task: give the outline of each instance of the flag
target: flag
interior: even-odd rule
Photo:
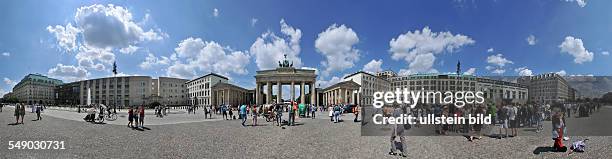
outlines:
[[[113,64],[113,70],[112,71],[115,76],[117,73],[117,71],[116,60]]]

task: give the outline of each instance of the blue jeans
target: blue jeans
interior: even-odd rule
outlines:
[[[334,122],[339,122],[340,112],[339,111],[335,111],[333,115],[334,117]]]
[[[245,114],[240,114],[241,116],[242,122],[242,126],[246,126],[245,123],[247,119],[247,115]]]

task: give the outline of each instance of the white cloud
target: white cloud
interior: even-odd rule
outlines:
[[[403,71],[406,73],[409,72],[413,73],[430,72],[438,72],[432,68],[434,62],[436,58],[434,54],[440,54],[446,52],[451,53],[460,48],[466,45],[470,45],[476,42],[469,37],[464,35],[458,34],[453,35],[451,32],[433,32],[427,27],[426,27],[421,30],[410,31],[404,34],[399,35],[397,38],[394,38],[389,42],[390,46],[389,50],[392,55],[392,59],[397,60],[404,59],[409,65],[408,70]]]
[[[73,27],[71,23],[68,23],[65,27],[60,25],[53,26],[49,26],[46,28],[48,32],[53,33],[55,36],[57,40],[60,47],[61,48],[67,51],[73,51],[77,49],[77,44],[76,40],[77,38],[77,34],[81,32],[81,30],[75,27]]]
[[[160,33],[159,30],[157,32],[152,29],[145,31],[133,21],[132,14],[126,9],[120,6],[114,6],[112,3],[106,6],[98,4],[78,8],[75,17],[75,21],[78,28],[82,33],[84,42],[90,47],[103,48],[124,48],[145,41],[160,40],[164,38],[165,33]]]
[[[300,57],[299,59],[300,47],[299,43],[302,35],[301,30],[292,27],[286,24],[284,20],[280,21],[281,28],[281,32],[287,37],[280,37],[271,32],[264,33],[259,37],[255,41],[250,48],[250,54],[255,57],[255,62],[260,70],[272,69],[278,67],[278,61],[284,60],[284,55],[287,55],[287,60],[293,62],[295,68],[300,68],[302,64]]]
[[[9,57],[11,55],[10,52],[4,52],[0,55],[7,57]]]
[[[129,47],[122,48],[118,51],[125,54],[131,54],[135,52],[139,49],[139,47],[131,45],[127,46]]]
[[[373,59],[365,65],[364,66],[362,70],[366,72],[369,72],[374,73],[382,71],[382,69],[381,67],[383,62],[382,59],[377,60]]]
[[[317,68],[309,67],[301,67],[301,69],[315,70],[315,74],[318,75],[319,75],[319,70]]]
[[[574,56],[574,62],[578,64],[581,64],[585,62],[589,62],[593,60],[593,53],[588,51],[584,46],[582,40],[578,38],[575,38],[571,36],[567,36],[563,42],[559,45],[559,48],[561,48],[561,53],[567,53],[573,56]]]
[[[251,23],[250,21],[251,27],[254,27],[258,21],[258,19],[256,18],[251,18]]]
[[[607,51],[604,51],[600,53],[603,55],[607,55],[611,54]]]
[[[228,76],[230,73],[243,75],[247,73],[246,65],[249,63],[250,56],[248,54],[241,51],[235,51],[228,47],[222,46],[214,41],[203,41],[199,38],[194,38],[190,37],[181,41],[175,51],[178,57],[174,57],[166,58],[162,57],[161,62],[167,62],[171,59],[175,58],[178,60],[167,69],[167,75],[175,77],[190,78],[194,77],[198,73],[204,73],[213,72]]]
[[[344,25],[339,25],[333,24],[324,31],[318,34],[318,37],[315,42],[315,47],[317,51],[326,57],[326,61],[321,62],[324,67],[326,67],[322,74],[325,76],[329,75],[332,71],[342,71],[349,68],[353,67],[355,62],[359,60],[360,52],[358,49],[354,48],[354,45],[358,43],[359,39],[356,33],[352,29],[347,27]]]
[[[139,67],[143,69],[149,69],[156,66],[163,65],[169,65],[171,62],[170,58],[163,56],[162,56],[159,58],[154,55],[155,54],[149,53],[148,55],[143,62],[139,64]]]
[[[487,57],[487,63],[494,65],[492,66],[489,65],[485,67],[485,68],[495,74],[501,74],[505,73],[505,71],[504,67],[508,64],[512,64],[513,62],[505,58],[504,58],[502,54],[497,54],[495,55],[491,55]]]
[[[465,72],[462,74],[466,75],[475,75],[476,72],[476,68],[470,68]]]
[[[214,17],[218,17],[219,15],[219,10],[216,8],[214,8],[213,11],[213,15]]]
[[[519,67],[521,68],[517,68],[516,67],[515,72],[517,72],[519,76],[533,76],[533,74],[532,70],[531,70],[526,67]]]
[[[488,53],[493,52],[494,52],[494,49],[493,48],[489,48],[488,50],[487,48],[487,52],[490,52]]]
[[[575,2],[581,7],[585,7],[586,5],[586,0],[564,0],[567,2]]]
[[[16,82],[6,77],[5,76],[3,80],[6,85],[12,86],[16,84]]]
[[[115,56],[111,51],[110,49],[106,49],[90,48],[86,46],[82,46],[78,49],[79,51],[75,57],[77,59],[79,66],[80,66],[84,68],[89,68],[94,69],[100,71],[105,69],[103,64],[112,64],[115,60]]]
[[[338,83],[342,81],[342,78],[335,76],[334,76],[328,80],[325,80],[321,79],[317,80],[317,85],[318,83],[321,87],[322,88],[326,88],[334,84]]]
[[[527,43],[530,45],[535,45],[537,42],[536,37],[533,35],[529,35],[526,39]]]
[[[89,74],[87,70],[82,67],[75,66],[69,65],[57,64],[56,66],[48,70],[48,74],[53,77],[65,80],[65,82],[85,79]]]
[[[504,58],[502,54],[497,54],[495,55],[491,55],[487,57],[487,63],[495,65],[500,67],[504,67],[507,64],[512,64],[513,62],[505,58]]]
[[[567,74],[565,70],[561,70],[555,73],[561,76],[566,76]]]

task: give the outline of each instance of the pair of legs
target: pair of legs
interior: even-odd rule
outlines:
[[[257,116],[254,115],[253,118],[253,125],[251,126],[256,126],[257,124]]]
[[[400,156],[405,157],[405,138],[403,135],[403,130],[397,132],[393,132],[390,138],[391,149],[390,150],[389,154],[394,155],[396,155],[395,151],[399,149],[400,153]],[[400,144],[398,149],[398,145],[396,145],[395,140],[398,136],[399,137],[401,146]]]
[[[246,126],[245,123],[247,119],[247,115],[245,114],[240,114],[242,121],[242,126]]]

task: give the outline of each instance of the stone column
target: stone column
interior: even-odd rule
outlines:
[[[256,83],[255,94],[255,99],[256,97],[255,102],[256,105],[260,105],[261,103],[259,101],[260,97],[261,98],[259,93],[260,89],[260,83]]]
[[[313,81],[310,86],[311,86],[311,92],[310,90],[311,96],[311,104],[313,105],[317,105],[316,100],[316,93],[317,95],[316,90],[315,81]]]
[[[267,86],[266,94],[267,92],[266,97],[266,102],[264,103],[268,104],[272,103],[272,87],[271,82],[268,81],[267,84],[266,88]]]
[[[301,99],[300,97],[300,102],[301,104],[305,104],[305,82],[303,81],[301,81],[300,91],[300,95]]]
[[[295,82],[293,81],[291,81],[291,90],[290,88],[291,92],[291,97],[290,101],[293,102],[295,102],[295,87],[294,89],[295,85]]]
[[[349,103],[349,98],[347,94],[348,94],[348,90],[347,89],[343,89],[342,94],[343,92],[344,99],[344,103],[347,104]]]
[[[279,82],[277,82],[277,103],[282,103],[282,84],[279,80]]]

